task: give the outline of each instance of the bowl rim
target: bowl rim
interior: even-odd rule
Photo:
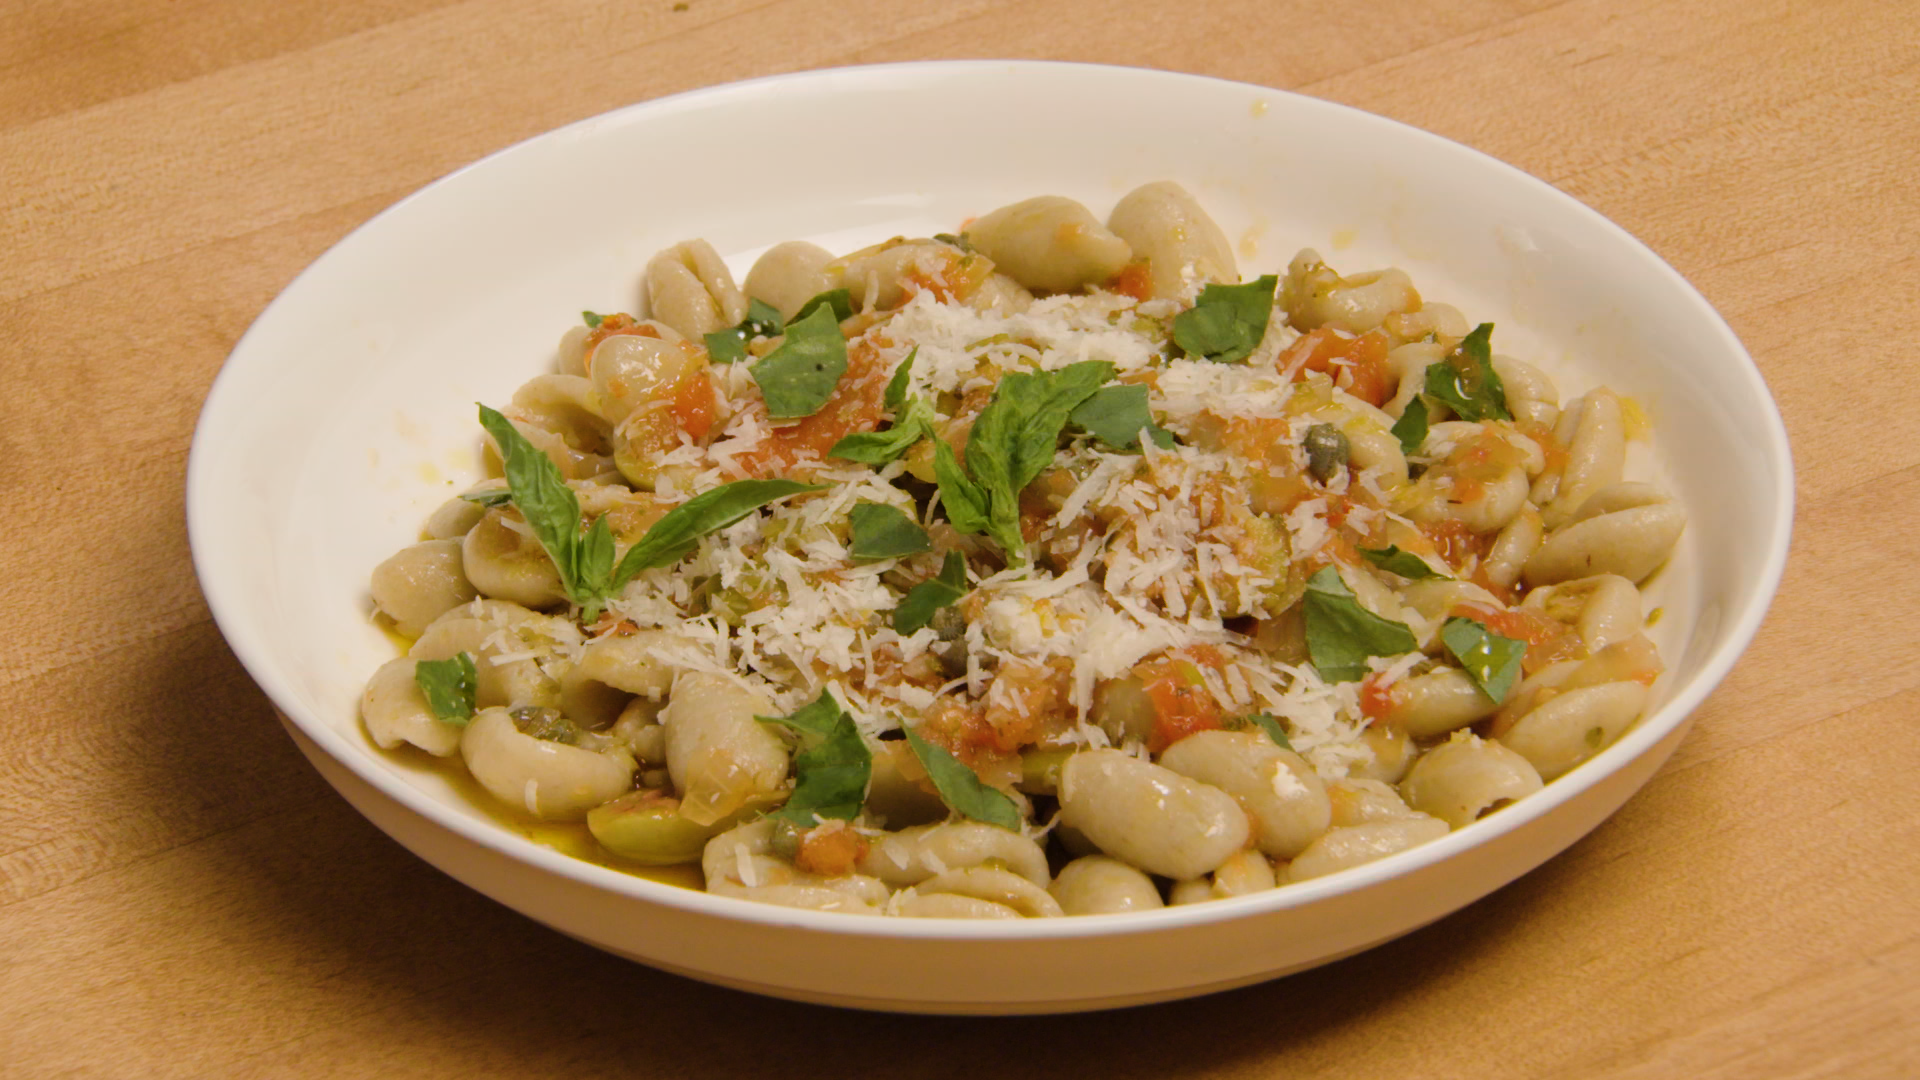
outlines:
[[[517,141],[427,183],[355,227],[295,276],[240,337],[212,384],[197,420],[186,471],[186,516],[194,569],[216,625],[239,661],[280,712],[328,755],[389,798],[429,821],[530,867],[631,899],[724,919],[849,937],[953,941],[1023,941],[1159,933],[1318,904],[1430,866],[1543,818],[1673,734],[1724,679],[1754,638],[1778,591],[1790,546],[1795,498],[1791,451],[1784,421],[1758,367],[1720,313],[1672,266],[1626,229],[1543,180],[1472,147],[1397,120],[1293,91],[1215,77],[1143,67],[1056,61],[975,59],[921,61],[830,67],[729,82],[632,103]],[[1685,299],[1737,365],[1746,389],[1761,406],[1759,441],[1765,450],[1774,503],[1767,543],[1748,603],[1691,680],[1613,745],[1520,802],[1423,845],[1359,866],[1262,893],[1139,912],[1029,920],[895,919],[796,909],[700,891],[629,874],[555,851],[500,824],[457,811],[408,783],[326,723],[306,714],[294,690],[265,649],[237,627],[238,585],[223,578],[219,564],[220,539],[210,524],[222,497],[211,476],[223,436],[216,424],[235,408],[236,385],[257,362],[250,347],[308,280],[415,204],[462,177],[534,147],[717,102],[839,82],[886,87],[904,80],[986,77],[1040,79],[1114,78],[1256,93],[1285,101],[1291,109],[1324,110],[1357,127],[1375,126],[1542,192],[1617,244],[1649,274]]]

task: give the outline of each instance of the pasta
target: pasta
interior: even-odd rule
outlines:
[[[740,284],[705,240],[675,244],[644,267],[645,312],[586,316],[501,412],[482,407],[490,475],[430,515],[420,539],[371,572],[376,617],[412,644],[370,677],[361,718],[378,747],[459,761],[506,815],[584,830],[612,866],[696,866],[708,892],[780,905],[878,916],[1019,919],[1126,912],[1251,895],[1346,869],[1431,841],[1535,792],[1616,742],[1647,708],[1663,664],[1648,637],[1643,587],[1675,550],[1687,518],[1669,493],[1626,474],[1638,412],[1604,386],[1567,399],[1536,365],[1492,351],[1492,327],[1424,297],[1399,268],[1342,274],[1309,249],[1281,272],[1244,281],[1226,237],[1190,193],[1164,180],[1129,192],[1103,222],[1078,201],[1046,195],[983,214],[959,234],[893,240],[841,256],[800,240],[770,247]]]

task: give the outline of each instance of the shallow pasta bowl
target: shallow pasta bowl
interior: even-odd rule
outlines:
[[[314,263],[260,317],[235,350],[206,402],[189,463],[188,514],[196,567],[218,625],[306,755],[359,811],[418,855],[466,884],[566,934],[661,968],[754,991],[819,1002],[927,1012],[1051,1012],[1159,1001],[1260,981],[1348,955],[1443,917],[1534,868],[1599,824],[1655,773],[1756,630],[1781,576],[1791,517],[1791,467],[1783,426],[1759,374],[1721,318],[1676,272],[1618,227],[1542,183],[1462,146],[1374,116],[1261,87],[1142,70],[1036,63],[964,62],[839,69],[719,87],[618,110],[521,144],[439,181],[376,217]],[[1661,477],[1689,509],[1690,529],[1651,594],[1663,613],[1655,632],[1669,666],[1650,713],[1615,745],[1531,797],[1425,846],[1345,872],[1248,897],[1140,914],[983,924],[801,912],[703,893],[581,861],[490,815],[457,781],[418,758],[377,751],[356,718],[360,687],[396,647],[369,619],[365,586],[372,567],[414,538],[430,510],[480,474],[472,402],[499,402],[548,363],[557,336],[581,310],[631,310],[645,259],[669,243],[704,236],[740,270],[771,243],[804,238],[841,252],[897,234],[932,235],[997,206],[1040,193],[1069,195],[1102,212],[1134,185],[1162,178],[1186,185],[1226,228],[1247,271],[1280,270],[1298,247],[1316,246],[1344,270],[1402,266],[1426,294],[1501,325],[1502,350],[1535,360],[1575,392],[1599,381],[1636,398],[1653,420]]]

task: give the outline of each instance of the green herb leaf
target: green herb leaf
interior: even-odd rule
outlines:
[[[924,405],[916,400],[902,417],[886,430],[871,432],[857,432],[843,437],[829,450],[830,456],[874,466],[883,465],[900,457],[924,436],[932,433]]]
[[[761,723],[782,725],[802,733],[803,747],[792,757],[796,785],[786,804],[770,816],[810,827],[820,818],[852,819],[860,813],[871,776],[871,752],[849,713],[824,689],[814,701],[786,717],[755,716]]]
[[[937,233],[931,238],[967,253],[972,253],[974,249],[971,243],[965,236],[945,233]]]
[[[1292,745],[1283,725],[1277,718],[1265,713],[1253,713],[1244,718],[1249,725],[1257,727],[1265,733],[1272,741],[1283,749],[1292,750]]]
[[[1004,793],[982,782],[973,770],[944,749],[924,739],[910,729],[903,729],[910,747],[927,772],[943,802],[951,809],[964,817],[1017,832],[1021,830],[1022,816],[1016,803]]]
[[[489,490],[476,492],[466,492],[457,496],[461,499],[485,508],[491,508],[510,502],[512,497],[510,490]]]
[[[782,343],[750,370],[760,388],[771,418],[787,419],[813,415],[832,396],[848,366],[847,344],[830,307],[823,306],[787,325]]]
[[[1176,316],[1172,325],[1173,341],[1188,355],[1224,363],[1243,361],[1259,344],[1268,326],[1277,286],[1277,276],[1267,275],[1242,285],[1209,284],[1203,288],[1193,307]]]
[[[1503,702],[1520,677],[1527,643],[1493,633],[1487,626],[1477,620],[1457,616],[1447,620],[1441,630],[1440,637],[1448,650],[1486,696],[1496,703]]]
[[[477,685],[477,675],[474,659],[463,650],[451,658],[440,660],[421,660],[415,666],[415,681],[437,719],[454,727],[466,727],[474,714]]]
[[[882,559],[922,553],[931,549],[931,540],[927,531],[899,508],[885,504],[862,502],[855,505],[850,514],[851,538],[849,550],[855,559]]]
[[[934,578],[915,585],[895,608],[892,620],[893,630],[902,635],[911,635],[929,624],[938,610],[958,603],[969,591],[964,557],[958,552],[950,550],[945,555],[940,573]]]
[[[674,564],[692,550],[700,538],[733,524],[767,504],[790,495],[824,489],[825,485],[812,485],[784,479],[748,479],[725,484],[695,496],[660,518],[625,555],[612,575],[609,588],[616,591],[640,571]]]
[[[589,310],[581,312],[583,321],[590,330],[598,327],[604,319],[604,316]]]
[[[917,353],[917,346],[896,369],[885,391],[884,406],[896,414],[891,426],[883,431],[858,432],[842,437],[829,451],[829,455],[878,467],[897,459],[924,436],[932,434],[936,417],[931,407],[917,398],[909,398],[906,392],[912,363]]]
[[[831,310],[837,323],[852,317],[856,312],[849,292],[845,287],[820,293],[806,301],[796,312],[794,318],[789,325],[800,322],[823,307]]]
[[[953,506],[949,503],[949,520],[964,531],[982,531],[997,542],[1013,561],[1024,559],[1024,543],[1019,530],[1018,494],[1053,460],[1059,436],[1073,410],[1092,395],[1113,376],[1113,365],[1104,361],[1081,361],[1053,371],[1019,372],[1002,377],[988,406],[980,414],[970,432],[965,470],[983,497],[986,521],[983,529],[971,529],[953,516]],[[936,474],[946,503],[948,479],[936,457]]]
[[[1406,405],[1401,416],[1391,428],[1391,432],[1399,441],[1404,455],[1410,455],[1417,452],[1426,439],[1429,428],[1429,410],[1424,397],[1416,395]]]
[[[1104,385],[1069,413],[1069,423],[1086,431],[1113,450],[1124,452],[1139,449],[1141,432],[1146,431],[1155,444],[1163,448],[1171,448],[1174,444],[1173,435],[1153,422],[1148,404],[1148,388],[1143,384]]]
[[[1411,630],[1404,624],[1375,615],[1360,606],[1333,566],[1317,571],[1308,581],[1304,601],[1305,632],[1310,660],[1321,678],[1329,682],[1355,681],[1368,674],[1367,658],[1374,656],[1398,656],[1415,650],[1419,646]]]
[[[883,399],[883,406],[890,411],[898,412],[906,403],[912,365],[917,355],[917,344],[896,368],[885,389]]]
[[[975,533],[985,532],[989,524],[990,501],[987,491],[968,476],[951,445],[937,436],[934,440],[936,478],[942,506],[950,523],[962,532]]]
[[[1426,370],[1425,393],[1451,408],[1460,419],[1475,422],[1491,419],[1512,420],[1505,404],[1504,387],[1491,362],[1490,339],[1494,324],[1482,323],[1466,336],[1444,361],[1428,365]]]
[[[577,498],[552,460],[526,440],[501,413],[480,404],[480,421],[500,450],[511,499],[555,565],[568,599],[583,608],[584,618],[596,617],[606,594],[589,586],[586,576],[599,568],[595,564],[583,565],[580,526],[582,517]],[[597,547],[587,553],[590,557],[599,554]]]
[[[784,323],[778,310],[758,299],[751,299],[746,319],[733,327],[709,333],[702,337],[711,361],[717,363],[731,363],[748,357],[747,344],[755,338],[777,336],[784,331]]]
[[[1389,572],[1411,580],[1444,579],[1449,576],[1435,570],[1422,559],[1393,545],[1383,549],[1358,548],[1359,553],[1375,565]]]

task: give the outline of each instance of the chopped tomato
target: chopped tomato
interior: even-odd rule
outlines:
[[[1278,358],[1277,365],[1281,371],[1294,370],[1296,380],[1308,372],[1320,372],[1334,378],[1335,384],[1351,395],[1376,406],[1384,404],[1394,393],[1394,385],[1387,359],[1389,341],[1385,334],[1376,330],[1355,337],[1327,327],[1320,327],[1299,338]]]
[[[1110,291],[1131,297],[1139,301],[1151,300],[1153,293],[1152,273],[1149,266],[1143,259],[1129,263],[1105,283],[1104,287]]]
[[[771,428],[759,445],[735,459],[736,467],[747,477],[775,476],[802,460],[821,460],[840,439],[857,431],[873,431],[882,416],[885,387],[893,372],[881,361],[876,348],[865,337],[849,342],[849,366],[830,399],[813,414],[793,423]]]
[[[676,388],[672,408],[676,423],[695,440],[701,440],[713,426],[716,409],[716,395],[711,381],[704,371],[693,371]]]
[[[1461,521],[1450,519],[1423,523],[1419,528],[1432,542],[1437,553],[1451,565],[1460,566],[1469,555],[1477,557],[1484,555],[1491,542],[1491,537],[1479,535]]]
[[[1384,684],[1380,674],[1376,672],[1367,676],[1362,682],[1359,692],[1359,705],[1362,716],[1370,723],[1381,720],[1389,715],[1400,699],[1397,687]]]
[[[1132,671],[1143,683],[1155,709],[1155,728],[1149,740],[1149,750],[1156,754],[1183,738],[1200,731],[1217,729],[1222,726],[1221,708],[1206,688],[1197,666],[1193,661],[1176,657],[1162,657],[1136,666]]]
[[[1479,621],[1494,633],[1504,637],[1525,642],[1527,647],[1522,662],[1523,671],[1530,675],[1551,664],[1563,660],[1583,658],[1586,654],[1585,644],[1572,628],[1543,614],[1522,609],[1493,609],[1480,604],[1459,604],[1449,614]]]

